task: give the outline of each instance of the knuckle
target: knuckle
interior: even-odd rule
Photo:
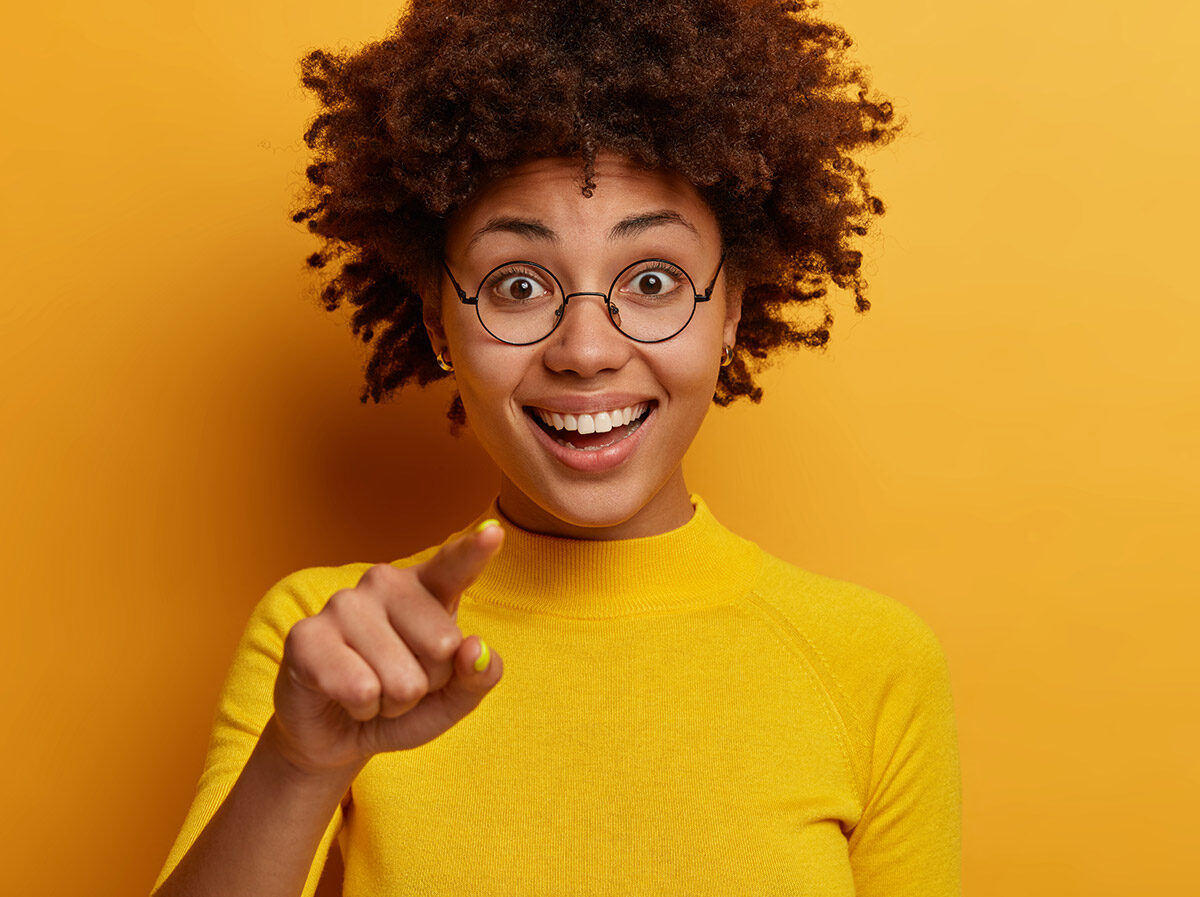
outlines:
[[[295,657],[306,655],[313,641],[317,624],[314,618],[307,617],[295,623],[286,634],[284,641],[284,654]]]
[[[396,678],[387,689],[387,697],[399,705],[407,705],[417,702],[428,693],[429,684],[428,679],[423,672],[417,671]]]
[[[460,633],[447,631],[437,634],[430,639],[427,650],[431,659],[440,663],[445,663],[454,657],[463,640]]]
[[[342,589],[332,595],[323,610],[341,619],[348,615],[352,615],[362,602],[362,594],[354,589]]]
[[[363,707],[372,705],[380,699],[380,684],[374,677],[358,676],[347,683],[343,697],[353,706]]]
[[[390,564],[379,563],[371,566],[366,570],[360,580],[360,585],[370,588],[380,588],[396,582],[399,571]]]

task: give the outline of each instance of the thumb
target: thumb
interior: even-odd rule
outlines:
[[[433,557],[416,567],[416,574],[422,586],[441,602],[452,615],[456,613],[461,593],[475,581],[498,550],[503,541],[503,530],[496,519],[486,519],[472,530],[443,545]]]
[[[499,681],[503,673],[503,663],[499,655],[475,635],[464,640],[454,660],[454,674],[442,689],[426,694],[413,709],[400,717],[375,719],[370,722],[374,729],[372,740],[374,753],[417,747],[437,738],[474,710]]]
[[[449,717],[460,718],[475,708],[483,698],[499,681],[503,674],[503,662],[500,656],[477,635],[465,639],[456,656],[454,664],[455,673],[440,693],[443,701],[443,710]]]

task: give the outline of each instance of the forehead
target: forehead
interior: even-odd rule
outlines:
[[[692,184],[679,174],[663,169],[647,169],[623,157],[604,153],[596,159],[593,195],[583,196],[583,166],[578,158],[540,159],[524,164],[484,187],[450,220],[447,235],[448,251],[465,251],[481,243],[524,237],[528,239],[586,241],[645,232],[645,228],[612,229],[620,223],[641,216],[653,216],[657,226],[672,228],[682,238],[703,243],[719,242],[718,226],[712,212]],[[496,222],[537,222],[552,232],[553,238],[535,228],[496,227]]]

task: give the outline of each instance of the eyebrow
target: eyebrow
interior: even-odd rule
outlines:
[[[523,218],[512,216],[498,216],[490,219],[472,235],[467,247],[469,249],[487,234],[496,233],[512,233],[527,239],[554,242],[558,241],[557,234],[540,220]]]
[[[486,235],[493,233],[509,233],[532,240],[559,243],[558,234],[540,219],[512,216],[498,216],[490,219],[472,235],[467,248],[471,247]],[[634,237],[653,227],[672,224],[684,226],[698,238],[698,231],[687,218],[674,210],[662,209],[634,214],[621,220],[610,229],[608,239],[612,241]]]
[[[679,224],[690,230],[694,235],[699,236],[697,230],[684,216],[674,210],[662,209],[638,214],[627,217],[612,227],[609,236],[610,241],[639,235],[654,226],[673,224]]]

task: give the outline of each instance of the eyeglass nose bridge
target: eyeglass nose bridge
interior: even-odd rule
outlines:
[[[565,316],[566,307],[571,299],[578,296],[593,296],[604,300],[608,319],[619,332],[620,330],[620,315],[619,310],[612,302],[610,293],[583,291],[569,293],[564,293],[561,303],[555,311],[556,321],[551,333],[559,326]]]

